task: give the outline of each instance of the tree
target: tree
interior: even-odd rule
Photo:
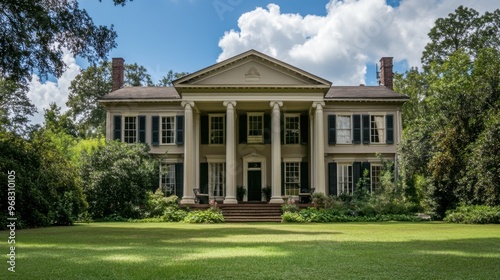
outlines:
[[[15,132],[18,134],[24,134],[29,130],[28,123],[29,123],[28,116],[32,116],[36,112],[36,108],[30,101],[26,94],[27,90],[26,86],[17,84],[11,81],[1,78],[0,79],[0,127],[9,131]]]
[[[106,145],[100,146],[92,153],[84,156],[81,169],[81,176],[83,183],[85,193],[89,203],[89,213],[92,218],[98,220],[115,216],[126,218],[138,218],[140,214],[139,207],[146,204],[147,196],[147,192],[158,188],[158,171],[157,160],[152,159],[148,152],[149,148],[142,144],[131,145],[124,143],[113,141],[109,141]]]
[[[173,85],[173,81],[189,74],[188,72],[175,72],[175,73],[171,70],[169,70],[169,71],[166,76],[165,76],[159,81],[158,86],[171,86]]]

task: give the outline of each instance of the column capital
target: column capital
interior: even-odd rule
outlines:
[[[194,102],[192,101],[182,101],[181,104],[182,107],[187,108],[185,107],[189,105],[191,108],[194,108]]]
[[[274,108],[277,104],[278,108],[283,106],[283,102],[281,101],[271,101],[270,103],[270,107]]]
[[[223,103],[223,107],[224,105],[227,109],[229,105],[234,108],[236,106],[237,102],[235,101],[224,101]]]
[[[323,109],[324,105],[325,107],[325,102],[319,101],[314,102],[312,103],[312,107],[318,109]]]

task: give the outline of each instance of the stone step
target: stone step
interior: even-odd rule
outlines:
[[[244,210],[238,209],[232,209],[228,210],[225,209],[221,210],[225,213],[243,212],[248,213],[260,213],[264,212],[277,213],[281,213],[281,209],[242,209]]]
[[[281,222],[281,217],[245,217],[237,216],[235,217],[225,218],[225,222]]]

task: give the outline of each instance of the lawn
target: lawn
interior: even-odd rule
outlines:
[[[104,223],[82,224],[69,227],[57,227],[23,230],[16,231],[16,273],[10,273],[4,260],[0,279],[345,279],[350,278],[433,279],[498,279],[500,275],[500,225],[465,225],[434,223],[386,223],[299,224],[233,224],[199,225],[172,223]],[[7,240],[7,231],[1,231],[2,239]],[[4,258],[8,252],[6,246],[2,246]]]

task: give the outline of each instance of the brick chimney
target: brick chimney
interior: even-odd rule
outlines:
[[[379,83],[392,90],[393,90],[393,57],[382,57],[380,60],[380,79]]]
[[[124,59],[122,58],[112,58],[112,91],[114,91],[120,89],[124,84]]]

